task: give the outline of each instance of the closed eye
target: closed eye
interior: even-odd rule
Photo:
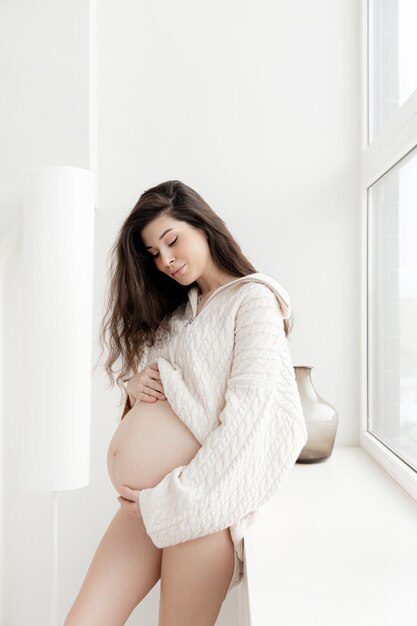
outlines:
[[[175,240],[174,240],[169,244],[168,244],[170,247],[174,245],[177,241],[178,239],[178,235]],[[159,256],[159,253],[157,253],[153,255],[151,254],[152,259],[153,258],[155,258]]]

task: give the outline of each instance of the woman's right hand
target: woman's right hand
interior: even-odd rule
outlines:
[[[127,391],[130,397],[134,397],[135,403],[141,400],[148,402],[154,402],[159,399],[162,400],[166,400],[161,380],[157,362],[154,362],[147,365],[137,374],[130,378],[127,384]]]

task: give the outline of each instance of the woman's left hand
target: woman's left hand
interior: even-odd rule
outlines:
[[[139,496],[140,490],[134,490],[125,485],[121,485],[120,491],[122,495],[117,498],[122,506],[131,514],[136,517],[141,518],[141,515],[139,503]]]

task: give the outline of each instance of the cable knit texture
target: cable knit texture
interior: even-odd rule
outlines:
[[[196,317],[198,287],[194,285],[188,291],[188,302],[181,304],[173,315],[172,332],[168,338],[160,339],[145,354],[139,369],[152,362],[157,361],[165,395],[174,411],[190,430],[202,446],[189,464],[174,468],[154,487],[142,490],[139,495],[139,505],[147,533],[157,547],[162,548],[213,533],[229,527],[238,557],[243,560],[242,540],[247,529],[257,518],[262,508],[278,491],[287,478],[307,440],[306,427],[283,322],[292,313],[288,294],[282,285],[269,275],[257,272],[223,285],[214,291]]]

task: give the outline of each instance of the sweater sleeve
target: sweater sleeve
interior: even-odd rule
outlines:
[[[163,548],[225,529],[259,508],[274,496],[287,478],[307,440],[307,432],[284,328],[282,312],[275,294],[266,285],[258,285],[244,296],[236,314],[234,351],[231,372],[227,387],[224,406],[219,416],[219,425],[206,439],[192,460],[186,465],[178,466],[164,476],[154,487],[141,490],[139,494],[139,506],[147,533],[157,547]]]

